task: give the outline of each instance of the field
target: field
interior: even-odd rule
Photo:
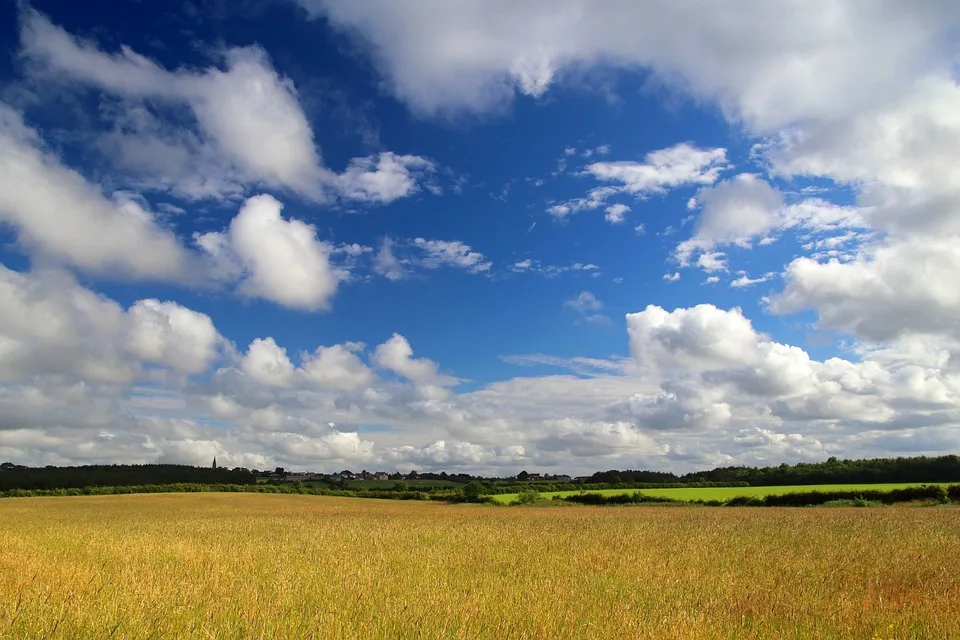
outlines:
[[[779,495],[789,493],[812,491],[821,491],[888,490],[917,486],[921,483],[888,483],[886,484],[849,484],[757,487],[716,487],[694,488],[644,489],[614,489],[589,491],[589,493],[597,493],[605,495],[618,495],[639,491],[648,495],[669,497],[678,500],[690,501],[695,500],[724,500],[739,496],[761,497],[767,495]],[[497,502],[508,503],[515,501],[518,494],[502,494],[492,496]],[[577,494],[577,490],[563,492],[543,492],[540,497],[549,498]]]
[[[121,496],[11,499],[0,502],[0,638],[11,638],[529,638],[960,638],[960,508],[815,509],[659,508],[516,508],[253,494],[170,494]]]

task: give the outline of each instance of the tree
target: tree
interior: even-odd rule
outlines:
[[[393,486],[393,490],[399,492],[405,492],[409,490],[409,487],[407,483],[402,481],[396,481]]]
[[[462,491],[465,498],[469,501],[477,501],[485,493],[485,489],[481,483],[476,480],[472,480],[463,487]]]
[[[517,480],[521,481],[525,481],[529,479],[529,474],[526,470],[522,470],[521,472],[517,474]]]

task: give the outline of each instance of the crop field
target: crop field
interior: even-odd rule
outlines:
[[[694,488],[638,489],[619,489],[593,490],[587,492],[608,495],[617,495],[638,492],[655,496],[669,497],[678,500],[690,501],[697,500],[725,500],[739,496],[760,497],[768,495],[778,495],[797,492],[818,491],[826,492],[835,491],[878,490],[883,491],[918,486],[922,483],[887,483],[883,484],[844,484],[755,487],[716,487]],[[519,494],[502,494],[493,496],[496,501],[504,504],[514,502]],[[579,491],[565,491],[561,492],[544,492],[539,495],[545,498],[577,494]]]
[[[257,494],[168,494],[148,495],[10,499],[0,502],[0,638],[487,638],[491,639],[622,638],[960,638],[960,508],[807,509],[530,507],[520,508]]]

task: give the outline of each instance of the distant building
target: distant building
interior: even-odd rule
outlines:
[[[389,474],[385,472],[377,472],[372,476],[374,480],[382,481],[386,481],[390,479]]]
[[[527,477],[528,481],[538,481],[543,479],[541,474],[539,473],[529,473]]]

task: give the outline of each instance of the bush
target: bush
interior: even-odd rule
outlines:
[[[544,501],[537,490],[530,488],[532,489],[527,489],[519,493],[516,499],[512,504],[521,505],[529,505],[538,503]]]
[[[584,493],[567,496],[563,498],[565,501],[589,505],[607,505],[630,504],[655,503],[661,504],[670,503],[678,503],[682,501],[671,498],[644,494],[640,492],[617,494],[606,496],[602,494],[594,493]]]

